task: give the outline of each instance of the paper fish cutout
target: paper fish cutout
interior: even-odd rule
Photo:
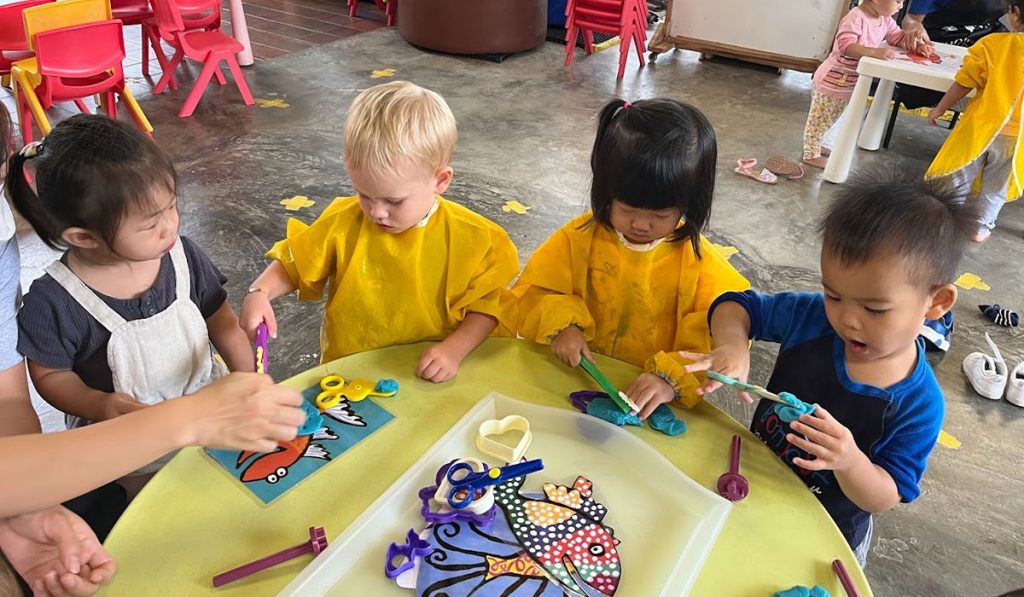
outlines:
[[[592,594],[595,590],[605,596],[614,595],[621,577],[621,566],[616,546],[619,542],[614,536],[612,530],[602,523],[608,509],[593,499],[591,482],[583,476],[577,478],[571,489],[550,484],[544,486],[548,501],[525,497],[518,492],[524,482],[524,477],[511,479],[494,488],[495,501],[505,513],[516,539],[533,561],[542,568],[550,578],[572,593]]]
[[[288,469],[302,458],[314,458],[322,460],[330,460],[330,455],[320,444],[314,443],[314,440],[336,440],[339,436],[326,427],[322,427],[312,435],[301,435],[287,442],[279,442],[277,448],[272,452],[260,455],[251,461],[239,476],[242,482],[265,481],[274,485],[288,474]],[[349,403],[343,402],[336,406],[322,411],[324,415],[344,424],[359,427],[367,426],[365,421],[353,411]],[[235,468],[241,468],[243,464],[258,453],[250,451],[244,451],[239,454]]]
[[[951,449],[958,449],[961,447],[962,443],[953,436],[941,429],[937,442],[938,444]]]
[[[262,108],[280,108],[285,109],[291,106],[282,99],[272,99],[256,98],[255,100],[258,105]]]
[[[373,70],[370,76],[373,79],[385,78],[394,76],[396,71],[392,68]]]
[[[502,211],[509,213],[515,213],[521,215],[526,215],[528,210],[532,207],[524,205],[517,200],[509,200],[502,207]]]
[[[935,53],[928,55],[910,52],[902,52],[901,56],[906,57],[902,59],[911,61],[917,64],[927,64],[931,63],[938,64],[942,64],[942,59],[939,55]]]
[[[732,246],[726,246],[715,243],[713,243],[713,246],[724,258],[729,259],[733,255],[734,255],[740,252],[736,247]]]
[[[978,275],[971,273],[963,273],[955,282],[955,284],[960,287],[969,290],[975,289],[982,291],[988,291],[992,288],[982,280]]]
[[[315,201],[309,199],[305,196],[298,195],[290,198],[284,199],[279,202],[282,205],[289,211],[297,211],[302,208],[309,207],[315,204]]]

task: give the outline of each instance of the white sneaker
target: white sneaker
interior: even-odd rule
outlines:
[[[1006,392],[1006,398],[1010,403],[1020,407],[1024,407],[1024,362],[1020,362],[1009,375],[1008,386]]]
[[[1007,366],[998,348],[986,332],[985,337],[995,357],[993,357],[981,352],[974,352],[968,355],[963,361],[962,368],[975,391],[983,397],[993,400],[1000,400],[1007,385]]]

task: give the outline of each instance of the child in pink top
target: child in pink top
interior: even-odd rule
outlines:
[[[803,143],[803,163],[819,168],[824,168],[827,158],[822,156],[822,138],[839,118],[849,102],[858,77],[856,68],[861,57],[868,56],[889,61],[897,54],[893,49],[879,47],[884,40],[891,46],[906,47],[907,40],[904,33],[892,18],[902,8],[903,0],[864,0],[861,4],[849,12],[840,23],[831,53],[815,72],[813,78],[812,101],[805,128]]]

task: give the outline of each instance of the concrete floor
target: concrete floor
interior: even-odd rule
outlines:
[[[699,62],[691,52],[668,53],[641,71],[632,58],[624,80],[614,81],[617,49],[579,59],[571,69],[562,68],[563,49],[554,43],[499,64],[422,52],[404,43],[394,30],[381,30],[260,63],[245,73],[257,98],[285,100],[289,108],[243,107],[233,87],[211,88],[191,119],[175,117],[187,91],[144,99],[143,106],[156,128],[156,139],[173,155],[181,172],[182,231],[205,248],[230,279],[231,300],[238,306],[245,288],[264,266],[262,254],[282,233],[288,215],[311,221],[333,197],[352,192],[341,165],[341,128],[347,106],[359,91],[380,81],[369,77],[375,69],[395,68],[395,75],[443,93],[459,121],[460,139],[454,163],[455,181],[447,195],[504,225],[519,248],[522,262],[558,226],[586,209],[589,180],[588,158],[598,109],[612,96],[635,99],[666,95],[693,103],[707,114],[719,134],[719,175],[710,239],[740,249],[731,261],[761,290],[819,289],[816,226],[821,210],[837,189],[812,172],[805,179],[766,186],[731,173],[738,157],[797,156],[809,97],[809,75],[726,62]],[[1024,357],[1021,338],[985,321],[976,304],[996,302],[1024,311],[1019,290],[1024,276],[1017,253],[1024,247],[1024,208],[1014,203],[1005,209],[993,238],[967,255],[961,270],[976,273],[992,286],[991,292],[963,291],[956,309],[957,326],[950,354],[935,367],[948,399],[944,429],[963,443],[959,449],[936,447],[919,500],[878,517],[867,575],[877,595],[993,596],[1024,585],[1024,476],[1021,457],[1024,409],[974,395],[959,370],[963,356],[984,346],[983,333],[990,332],[1012,367]],[[273,353],[291,358],[275,360],[275,376],[282,378],[317,363],[320,306],[284,300],[277,306],[282,332]],[[918,118],[902,116],[889,151],[858,153],[855,165],[882,164],[916,177],[924,170],[946,135]],[[766,380],[775,354],[772,346],[755,347],[752,378]],[[317,201],[314,207],[289,215],[278,201],[300,194]],[[746,425],[753,412],[724,395],[713,400]],[[513,198],[533,208],[524,216],[502,212],[501,206]],[[46,255],[28,248],[26,260],[41,264]]]

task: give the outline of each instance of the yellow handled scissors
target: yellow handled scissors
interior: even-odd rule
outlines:
[[[397,383],[390,380],[383,380],[375,385],[372,381],[361,379],[357,379],[348,381],[340,375],[329,375],[321,379],[320,385],[322,392],[316,397],[316,403],[319,408],[325,410],[336,406],[343,400],[350,402],[357,402],[365,399],[370,396],[381,397],[389,397],[397,394]]]

